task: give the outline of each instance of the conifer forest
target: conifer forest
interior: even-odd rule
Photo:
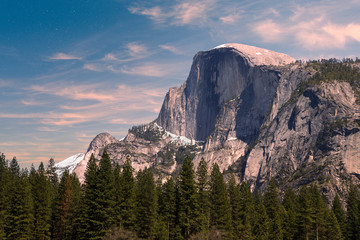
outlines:
[[[109,156],[105,150],[99,162],[92,156],[87,166],[84,185],[80,183],[75,175],[65,171],[59,180],[55,172],[54,162],[52,158],[46,167],[41,163],[38,169],[21,170],[15,158],[10,161],[5,161],[5,156],[1,154],[0,175],[0,239],[125,239],[279,239],[346,239],[353,240],[360,239],[360,198],[358,185],[351,187],[344,203],[337,195],[331,204],[321,195],[316,185],[304,186],[297,192],[292,189],[281,192],[277,189],[276,182],[271,180],[267,189],[263,194],[256,192],[252,193],[245,182],[237,183],[234,174],[224,178],[217,164],[212,165],[209,172],[205,160],[201,161],[195,172],[191,157],[186,157],[178,176],[165,181],[155,180],[152,168],[141,170],[135,175],[129,157],[123,167],[113,166]]]

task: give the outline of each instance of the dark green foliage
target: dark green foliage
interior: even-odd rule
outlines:
[[[145,139],[146,140],[153,142],[158,142],[161,138],[164,133],[158,129],[151,127],[149,127],[144,125],[141,125],[137,126],[133,126],[130,130],[129,128],[129,133],[131,133],[135,135],[136,137]]]
[[[103,239],[104,240],[130,240],[128,239],[135,240],[140,240],[140,238],[138,238],[135,232],[128,230],[125,229],[121,227],[114,227],[110,229]]]
[[[219,166],[215,163],[212,169],[210,183],[210,189],[211,209],[210,214],[211,212],[210,225],[213,227],[224,230],[230,232],[231,226],[231,216],[228,196],[226,186],[223,175],[220,171]]]
[[[161,221],[165,224],[166,232],[167,239],[173,239],[174,237],[175,226],[176,216],[176,192],[175,183],[173,179],[174,178],[170,178],[162,185],[161,190],[159,196],[159,213]]]
[[[261,195],[257,192],[256,191],[254,198],[254,208],[253,221],[252,230],[253,236],[254,236],[259,240],[265,240],[269,239],[269,219],[267,215],[266,209],[263,203]]]
[[[38,171],[33,171],[30,173],[29,180],[31,185],[31,189],[34,209],[34,216],[35,220],[34,225],[34,237],[37,239],[50,239],[51,234],[50,231],[51,225],[52,203],[53,189],[51,186],[51,184],[46,175],[43,163],[40,163]]]
[[[284,210],[282,205],[281,204],[279,193],[274,180],[270,180],[268,188],[264,196],[264,204],[267,211],[267,214],[269,218],[269,238],[272,239],[283,239],[283,231],[282,227],[283,223],[283,218]]]
[[[186,157],[180,173],[179,181],[178,194],[178,223],[181,230],[182,236],[187,239],[198,229],[198,225],[197,221],[199,208],[198,209],[197,192],[196,188],[195,175],[192,160],[190,157]]]
[[[358,186],[351,186],[347,200],[347,213],[343,210],[339,197],[335,196],[331,210],[315,184],[301,189],[297,195],[291,188],[281,194],[283,201],[273,179],[269,184],[263,196],[257,192],[253,198],[247,183],[236,184],[235,175],[230,175],[227,186],[218,166],[214,165],[209,180],[206,162],[202,159],[195,174],[191,157],[185,158],[180,175],[176,182],[171,177],[163,185],[160,178],[155,182],[152,169],[139,170],[135,179],[130,159],[126,160],[122,171],[118,165],[113,169],[108,155],[105,150],[98,167],[94,155],[90,158],[85,175],[85,183],[81,186],[75,175],[64,172],[60,182],[54,179],[51,161],[46,171],[41,163],[37,171],[33,166],[29,173],[20,169],[15,157],[8,165],[4,155],[0,155],[0,239],[141,239],[216,239],[257,239],[261,240],[284,239],[310,239],[327,240],[360,239],[360,199]]]
[[[28,178],[20,173],[19,165],[14,157],[10,164],[7,189],[6,188],[7,197],[4,221],[4,228],[7,239],[31,239],[33,236],[34,223],[32,194],[31,193],[31,186]]]
[[[101,236],[99,236],[103,223],[99,221],[98,216],[99,218],[99,207],[97,199],[100,194],[98,187],[99,178],[98,173],[98,168],[95,157],[91,154],[87,167],[85,174],[84,192],[81,200],[81,204],[82,212],[80,217],[79,230],[79,235],[80,239],[101,239]]]
[[[340,201],[340,199],[337,193],[333,201],[332,207],[332,211],[334,214],[340,227],[342,234],[342,236],[345,236],[346,234],[346,215],[342,205]]]
[[[299,208],[297,196],[295,192],[292,188],[288,188],[284,194],[283,205],[286,213],[284,221],[283,229],[284,235],[284,239],[294,239],[296,235],[296,216],[299,210]]]
[[[136,225],[135,229],[139,237],[144,238],[152,238],[154,235],[154,230],[156,225],[157,213],[157,198],[153,173],[151,169],[146,168],[142,171],[140,170],[137,175],[135,192],[136,200],[136,207],[135,205],[136,213]]]
[[[348,195],[347,202],[347,222],[346,239],[352,240],[359,239],[360,239],[360,217],[359,210],[360,212],[359,205],[359,195],[358,191],[356,187],[352,185],[350,188]]]
[[[115,221],[114,216],[114,208],[115,204],[114,193],[114,176],[111,161],[108,154],[105,149],[99,164],[98,177],[98,181],[97,185],[99,196],[97,197],[98,211],[98,220],[102,223],[100,236],[104,236],[107,230],[113,225]]]
[[[342,233],[340,226],[335,215],[333,211],[331,211],[327,214],[326,225],[326,236],[322,237],[322,239],[331,240],[340,240],[344,239]]]
[[[133,174],[134,174],[134,170],[132,167],[130,158],[128,157],[125,162],[123,168],[122,172],[120,176],[120,184],[119,194],[118,198],[120,201],[116,203],[120,210],[120,214],[121,224],[125,229],[131,229],[132,231],[135,221],[135,180]]]
[[[55,207],[53,217],[53,230],[52,239],[65,240],[70,240],[76,238],[76,227],[75,220],[78,213],[80,209],[78,209],[80,198],[80,192],[81,190],[79,181],[75,175],[70,175],[66,170],[62,176],[61,180],[59,184],[58,191],[57,195],[54,201],[55,203]]]
[[[200,162],[196,173],[197,181],[198,196],[199,212],[199,222],[200,228],[198,231],[205,233],[209,231],[210,219],[210,198],[209,194],[208,167],[206,161],[202,158]]]

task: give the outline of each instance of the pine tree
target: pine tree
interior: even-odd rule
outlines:
[[[179,182],[178,195],[178,212],[179,210],[178,218],[178,223],[181,230],[182,236],[187,240],[194,232],[195,234],[195,229],[199,229],[196,221],[198,216],[198,207],[196,186],[195,177],[192,160],[188,155],[184,161],[180,174]]]
[[[50,239],[51,234],[50,230],[51,226],[52,202],[52,193],[51,184],[46,175],[43,163],[41,162],[39,166],[38,171],[32,171],[29,177],[29,180],[31,184],[31,189],[33,201],[34,209],[34,216],[35,220],[34,225],[34,237],[37,239]]]
[[[202,158],[198,166],[196,174],[197,180],[198,197],[199,211],[199,217],[200,225],[199,223],[200,229],[197,230],[206,234],[209,230],[210,220],[210,203],[209,194],[208,167],[206,161]]]
[[[97,185],[98,195],[96,200],[97,206],[97,221],[101,222],[100,231],[98,234],[100,236],[104,236],[105,234],[115,222],[114,210],[115,202],[114,194],[115,190],[114,177],[111,161],[109,156],[106,150],[104,150],[99,164],[98,175],[98,181]]]
[[[302,188],[301,186],[300,192],[298,197],[299,209],[298,214],[296,220],[297,230],[298,230],[296,239],[303,239],[307,240],[310,239],[310,232],[312,223],[311,212],[311,203],[309,190],[307,187],[303,186]]]
[[[72,196],[72,183],[70,177],[69,171],[65,171],[62,175],[58,190],[58,194],[55,200],[54,221],[54,228],[53,239],[60,240],[64,239],[69,239],[66,235],[66,231],[70,209],[70,205]]]
[[[161,192],[159,198],[159,214],[165,224],[165,225],[167,232],[166,236],[167,235],[166,239],[174,239],[175,224],[176,216],[176,194],[175,183],[173,179],[174,178],[170,178],[162,185]]]
[[[156,224],[157,216],[157,197],[155,188],[155,184],[152,170],[146,168],[142,171],[140,170],[137,175],[136,182],[136,230],[139,237],[144,238],[150,239],[154,237],[154,232]]]
[[[7,167],[7,163],[4,154],[0,152],[0,239],[5,239],[5,227],[4,229],[5,224],[6,204],[8,195],[6,190],[9,183],[9,172]]]
[[[284,211],[280,201],[280,198],[274,179],[270,180],[269,185],[266,192],[265,191],[264,200],[264,205],[267,211],[267,214],[269,218],[269,234],[270,232],[269,238],[274,240],[279,239],[283,239],[283,231],[282,227],[283,221],[282,217]]]
[[[241,200],[240,187],[236,182],[234,174],[231,174],[228,183],[228,188],[230,203],[231,212],[232,228],[234,238],[239,239],[241,239],[242,234],[242,230],[244,230],[244,226],[242,225],[241,210]]]
[[[5,226],[4,226],[7,239],[13,240],[22,239],[24,240],[29,239],[34,239],[33,229],[34,227],[33,204],[31,194],[31,188],[30,184],[26,175],[20,173],[20,169],[16,159],[14,157],[10,164],[9,185],[7,191],[7,197],[5,221]]]
[[[267,215],[266,209],[263,203],[261,196],[259,192],[255,192],[254,201],[255,208],[254,206],[253,223],[252,230],[253,234],[257,240],[268,240],[269,238],[269,219]]]
[[[98,204],[97,199],[99,195],[99,190],[98,186],[99,182],[98,169],[94,155],[92,154],[89,160],[85,174],[84,191],[81,201],[81,207],[83,210],[78,220],[79,230],[79,239],[100,239],[99,232],[101,232],[102,222],[99,221],[98,216]]]
[[[53,228],[52,239],[59,240],[66,240],[77,239],[77,226],[75,220],[79,214],[81,185],[79,181],[75,174],[70,175],[68,171],[65,171],[62,175],[58,188],[58,191],[54,200]]]
[[[332,206],[332,210],[337,220],[341,230],[342,234],[342,236],[345,236],[346,232],[346,215],[342,205],[340,201],[340,199],[338,195],[336,194],[335,198],[334,198]]]
[[[212,168],[210,184],[211,204],[211,214],[210,221],[212,226],[218,229],[223,230],[230,232],[231,228],[231,216],[228,196],[225,182],[222,174],[220,171],[219,166],[215,163]]]
[[[240,234],[240,239],[253,239],[254,237],[252,234],[252,230],[251,225],[252,227],[253,221],[252,216],[254,212],[254,202],[252,194],[249,187],[246,183],[247,182],[242,182],[240,186],[240,201],[239,210],[241,225]]]
[[[121,169],[118,163],[116,165],[114,169],[114,223],[116,226],[120,226],[121,220],[121,206],[122,198],[121,191],[122,193],[121,178]]]
[[[333,211],[331,211],[327,214],[326,225],[326,235],[322,237],[322,239],[331,240],[343,240],[343,237],[340,226],[335,215]]]
[[[311,213],[312,223],[311,234],[312,238],[317,239],[323,239],[326,234],[326,222],[327,208],[326,203],[323,197],[320,193],[316,185],[312,184],[309,189],[310,193],[311,205]]]
[[[135,180],[133,175],[135,170],[132,168],[131,161],[128,156],[123,166],[122,172],[120,176],[120,187],[121,185],[120,194],[119,193],[121,202],[116,204],[120,204],[120,211],[121,225],[126,229],[133,230],[133,228],[135,221]]]
[[[347,224],[346,239],[351,240],[360,239],[360,232],[359,205],[359,194],[355,186],[353,184],[350,188],[348,195],[347,202]]]
[[[284,239],[288,240],[293,239],[295,238],[296,234],[296,215],[298,211],[298,201],[297,196],[295,192],[292,188],[288,188],[284,195],[283,204],[286,213],[284,221],[284,228],[283,226],[284,232]]]

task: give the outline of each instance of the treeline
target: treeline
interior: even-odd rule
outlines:
[[[0,239],[173,239],[330,239],[360,239],[360,197],[357,187],[351,186],[347,199],[345,211],[337,195],[330,207],[315,185],[301,188],[297,194],[292,188],[281,194],[274,181],[270,182],[265,194],[252,193],[245,182],[238,184],[232,174],[226,182],[217,164],[213,165],[209,174],[207,163],[202,159],[195,173],[192,159],[186,156],[178,178],[168,178],[164,183],[155,179],[151,168],[140,170],[135,176],[129,158],[121,169],[117,164],[114,168],[108,155],[105,150],[98,165],[93,155],[89,161],[85,175],[85,181],[82,186],[75,175],[65,172],[59,182],[55,172],[53,159],[46,168],[41,163],[37,171],[33,167],[29,172],[20,169],[15,157],[9,164],[1,155],[0,174]]]

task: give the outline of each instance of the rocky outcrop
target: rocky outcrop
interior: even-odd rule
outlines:
[[[122,164],[127,157],[131,158],[136,171],[151,166],[160,177],[177,174],[185,155],[193,156],[195,167],[203,157],[210,167],[216,162],[224,172],[233,172],[242,180],[247,181],[253,189],[265,190],[268,180],[274,178],[281,188],[296,187],[316,181],[330,200],[337,193],[342,194],[346,192],[350,182],[357,183],[360,178],[360,134],[359,85],[360,78],[351,82],[343,81],[335,81],[311,82],[318,69],[310,64],[296,62],[289,56],[264,49],[238,44],[225,44],[208,51],[200,52],[195,55],[189,76],[185,83],[180,88],[171,88],[165,97],[161,110],[157,119],[153,123],[131,128],[124,140],[119,141],[107,134],[100,134],[93,140],[83,160],[76,167],[75,172],[82,178],[88,160],[92,152],[98,160],[105,148],[115,163]]]
[[[96,159],[100,159],[103,151],[106,146],[113,143],[118,143],[119,141],[111,135],[108,133],[100,133],[92,140],[83,159],[79,162],[74,170],[80,181],[81,182],[85,181],[84,180],[84,175],[88,161],[93,153]]]
[[[227,106],[229,101],[236,100],[237,104],[235,118],[230,119],[234,124],[231,134],[235,137],[239,138],[246,142],[252,141],[271,103],[277,88],[279,81],[279,72],[263,66],[266,65],[278,65],[289,64],[295,60],[286,55],[263,49],[239,44],[226,44],[205,52],[200,52],[195,55],[189,76],[186,82],[179,88],[171,88],[166,96],[158,118],[156,122],[165,129],[175,134],[202,141],[212,134],[215,129],[216,121],[221,113],[223,116],[227,111],[222,107]]]

